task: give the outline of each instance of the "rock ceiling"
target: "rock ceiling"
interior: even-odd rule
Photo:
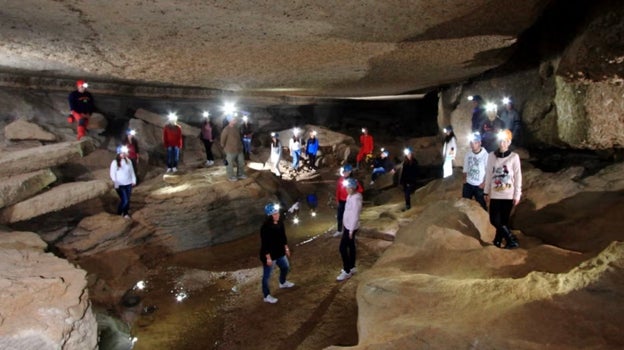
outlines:
[[[236,91],[243,94],[302,96],[365,96],[399,94],[466,79],[502,63],[519,34],[534,23],[550,0],[408,0],[347,0],[335,1],[261,0],[199,1],[169,0],[54,1],[22,0],[4,2],[0,9],[0,70],[38,75],[162,85],[184,86]]]

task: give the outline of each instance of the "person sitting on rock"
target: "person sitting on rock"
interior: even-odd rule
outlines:
[[[373,169],[371,177],[371,181],[370,185],[374,185],[377,178],[386,173],[390,173],[394,174],[395,170],[395,164],[390,160],[389,155],[389,151],[382,149],[381,153],[380,153],[379,157],[375,158],[372,165]]]
[[[76,83],[76,90],[70,93],[68,98],[71,114],[67,121],[72,122],[77,121],[77,139],[79,140],[87,134],[88,129],[89,119],[95,110],[94,100],[90,92],[86,91],[88,84],[83,80],[78,80]]]

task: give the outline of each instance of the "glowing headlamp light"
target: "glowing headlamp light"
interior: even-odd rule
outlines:
[[[175,113],[169,113],[167,117],[169,121],[173,122],[177,121],[178,117]]]
[[[227,115],[233,114],[235,113],[237,108],[233,102],[225,102],[222,108],[223,112]]]
[[[128,148],[127,146],[124,146],[120,147],[120,153],[124,153],[127,154],[128,152]]]
[[[467,98],[469,101],[473,101],[474,97],[471,95],[472,96],[468,96]]]
[[[506,141],[508,137],[507,138],[507,133],[505,131],[501,131],[497,133],[497,137],[498,141]]]
[[[366,131],[366,128],[362,128],[361,131],[363,133],[367,132]]]
[[[406,156],[410,154],[412,152],[407,148],[406,147],[403,151],[404,155],[406,155]]]
[[[248,120],[248,116],[244,115],[246,116],[243,116],[242,120],[244,121],[242,122],[247,122]]]
[[[511,102],[510,98],[506,97],[505,96],[502,100],[502,103],[505,104],[510,104]]]
[[[276,137],[276,133],[275,132],[271,132],[270,136],[272,137]]]
[[[135,136],[136,134],[136,130],[132,129],[129,131],[129,133],[131,136]]]
[[[317,131],[315,130],[313,130],[312,133],[312,135],[316,136],[317,135]]]
[[[487,112],[493,112],[497,110],[497,108],[496,104],[490,102],[485,105],[485,108]]]
[[[293,133],[295,136],[300,135],[298,134],[302,131],[297,127],[293,128]]]
[[[208,118],[210,115],[209,111],[204,111],[202,114],[202,115],[204,118]]]
[[[88,88],[88,83],[84,82],[86,83],[84,83],[81,85],[85,88]]]

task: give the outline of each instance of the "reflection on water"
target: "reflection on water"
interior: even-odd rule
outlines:
[[[218,349],[224,328],[223,306],[232,295],[239,292],[240,283],[259,283],[261,271],[258,255],[259,245],[259,235],[251,235],[244,238],[217,246],[198,249],[158,258],[146,257],[151,252],[119,252],[81,261],[82,267],[104,279],[114,279],[121,285],[129,286],[125,292],[109,292],[116,295],[123,294],[118,304],[110,312],[117,315],[117,320],[103,311],[97,314],[100,333],[100,350],[191,349]],[[308,244],[335,226],[334,210],[317,211],[314,216],[307,211],[301,211],[296,221],[294,215],[284,217],[290,247]],[[110,271],[110,266],[115,266],[117,271]]]

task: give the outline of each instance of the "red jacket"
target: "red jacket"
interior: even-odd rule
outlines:
[[[163,129],[163,143],[165,148],[170,147],[177,147],[181,149],[183,144],[182,137],[182,131],[180,125],[175,125],[167,124]]]
[[[360,153],[366,154],[373,153],[374,148],[374,144],[373,137],[369,134],[363,134],[361,135],[360,136],[360,140],[361,148]]]
[[[336,198],[337,202],[342,201],[346,201],[348,194],[346,188],[343,183],[346,177],[342,176],[338,179],[336,189]],[[362,193],[363,193],[363,188],[360,183],[360,182],[356,180],[357,182],[357,192]]]

